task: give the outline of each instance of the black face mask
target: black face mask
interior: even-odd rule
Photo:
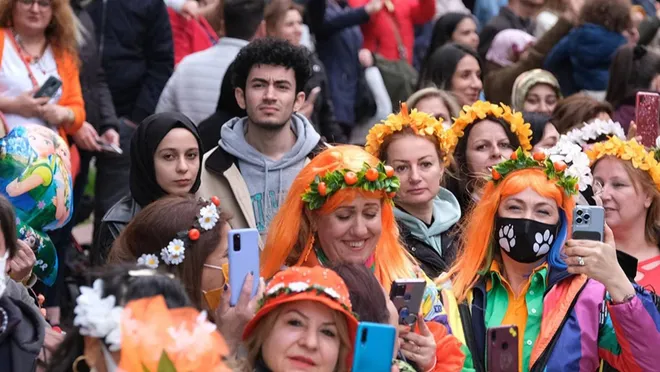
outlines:
[[[500,248],[502,252],[517,262],[524,263],[531,263],[539,260],[547,255],[555,240],[561,224],[561,221],[553,225],[541,223],[533,220],[505,218],[497,216],[495,221],[494,240]]]

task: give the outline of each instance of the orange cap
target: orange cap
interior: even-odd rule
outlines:
[[[287,303],[299,301],[315,301],[341,313],[345,316],[349,333],[349,337],[352,345],[357,331],[358,321],[353,313],[348,290],[343,280],[332,270],[318,266],[314,267],[294,267],[277,273],[270,282],[267,287],[257,312],[253,318],[247,325],[243,334],[243,340],[249,337],[260,320],[277,307]]]

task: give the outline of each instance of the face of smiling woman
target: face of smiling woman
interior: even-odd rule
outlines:
[[[339,263],[343,262],[361,264],[367,261],[374,252],[381,234],[382,225],[381,216],[381,200],[358,195],[352,202],[346,202],[330,213],[325,215],[319,215],[317,221],[317,234],[320,246],[330,262]]]

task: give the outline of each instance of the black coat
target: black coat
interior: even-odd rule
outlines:
[[[81,62],[80,75],[80,80],[83,97],[85,104],[86,117],[88,122],[94,125],[99,134],[103,134],[107,130],[112,128],[119,132],[119,122],[115,110],[111,94],[106,81],[105,73],[102,66],[95,34],[95,26],[89,14],[80,6],[78,1],[72,1],[71,5],[83,28],[83,41],[79,50]]]
[[[110,209],[103,218],[98,230],[96,242],[91,255],[91,262],[93,266],[101,266],[105,264],[109,252],[114,242],[133,218],[141,209],[138,203],[130,195],[123,198]]]
[[[453,228],[441,234],[442,257],[439,255],[435,249],[413,235],[407,227],[400,223],[398,223],[401,239],[404,243],[407,250],[416,260],[424,272],[429,278],[434,279],[444,272],[448,271],[455,259],[458,241]]]
[[[87,9],[96,27],[97,39],[104,69],[109,79],[107,80],[113,99],[117,115],[138,123],[154,112],[161,93],[174,69],[174,57],[172,33],[166,6],[162,0],[94,0]]]

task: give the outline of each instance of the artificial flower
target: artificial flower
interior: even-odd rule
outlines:
[[[200,217],[198,222],[203,229],[208,231],[212,229],[215,225],[219,219],[219,215],[215,206],[215,205],[211,204],[202,208],[200,211]]]
[[[96,279],[91,287],[81,286],[80,289],[81,294],[76,298],[76,306],[74,310],[74,325],[80,328],[80,334],[86,336],[98,338],[105,338],[111,336],[106,341],[112,349],[118,350],[120,339],[116,333],[120,326],[120,322],[122,307],[116,306],[116,298],[112,295],[103,298],[103,281],[100,279]]]
[[[655,153],[647,151],[645,147],[639,143],[634,139],[627,141],[622,140],[617,137],[611,137],[608,141],[594,144],[587,152],[592,165],[601,158],[608,156],[613,156],[622,160],[629,161],[636,168],[647,172],[652,179],[658,189],[660,190],[660,166],[655,158]]]
[[[172,264],[170,259],[170,255],[169,251],[167,247],[166,247],[162,249],[160,253],[161,258],[165,264],[170,265]]]
[[[153,254],[143,254],[143,255],[139,257],[137,261],[138,265],[146,266],[152,269],[154,269],[158,268],[159,262],[158,258]]]
[[[185,246],[184,242],[180,239],[174,239],[168,244],[167,248],[170,255],[170,259],[172,256],[179,255],[183,255],[185,251]]]
[[[269,289],[266,294],[267,295],[269,296],[277,293],[277,292],[285,287],[284,283],[278,283]]]
[[[615,136],[623,140],[626,139],[624,131],[620,123],[609,120],[594,119],[594,120],[588,123],[584,123],[582,127],[573,129],[566,134],[565,135],[568,140],[574,143],[582,146],[591,143],[604,136],[611,137]]]
[[[172,265],[178,265],[183,262],[183,261],[185,258],[185,254],[183,253],[179,254],[170,254],[169,258],[171,262]]]
[[[589,157],[583,152],[582,147],[574,143],[567,138],[562,136],[556,145],[552,148],[545,150],[545,152],[552,162],[563,162],[568,165],[568,167],[565,172],[568,176],[576,177],[578,180],[579,190],[584,191],[593,183],[593,179],[590,167]]]
[[[293,292],[303,292],[305,291],[310,287],[309,284],[308,284],[304,282],[291,282],[287,287]]]
[[[334,289],[330,288],[324,288],[324,292],[329,296],[335,299],[339,299],[340,297],[340,296]]]

